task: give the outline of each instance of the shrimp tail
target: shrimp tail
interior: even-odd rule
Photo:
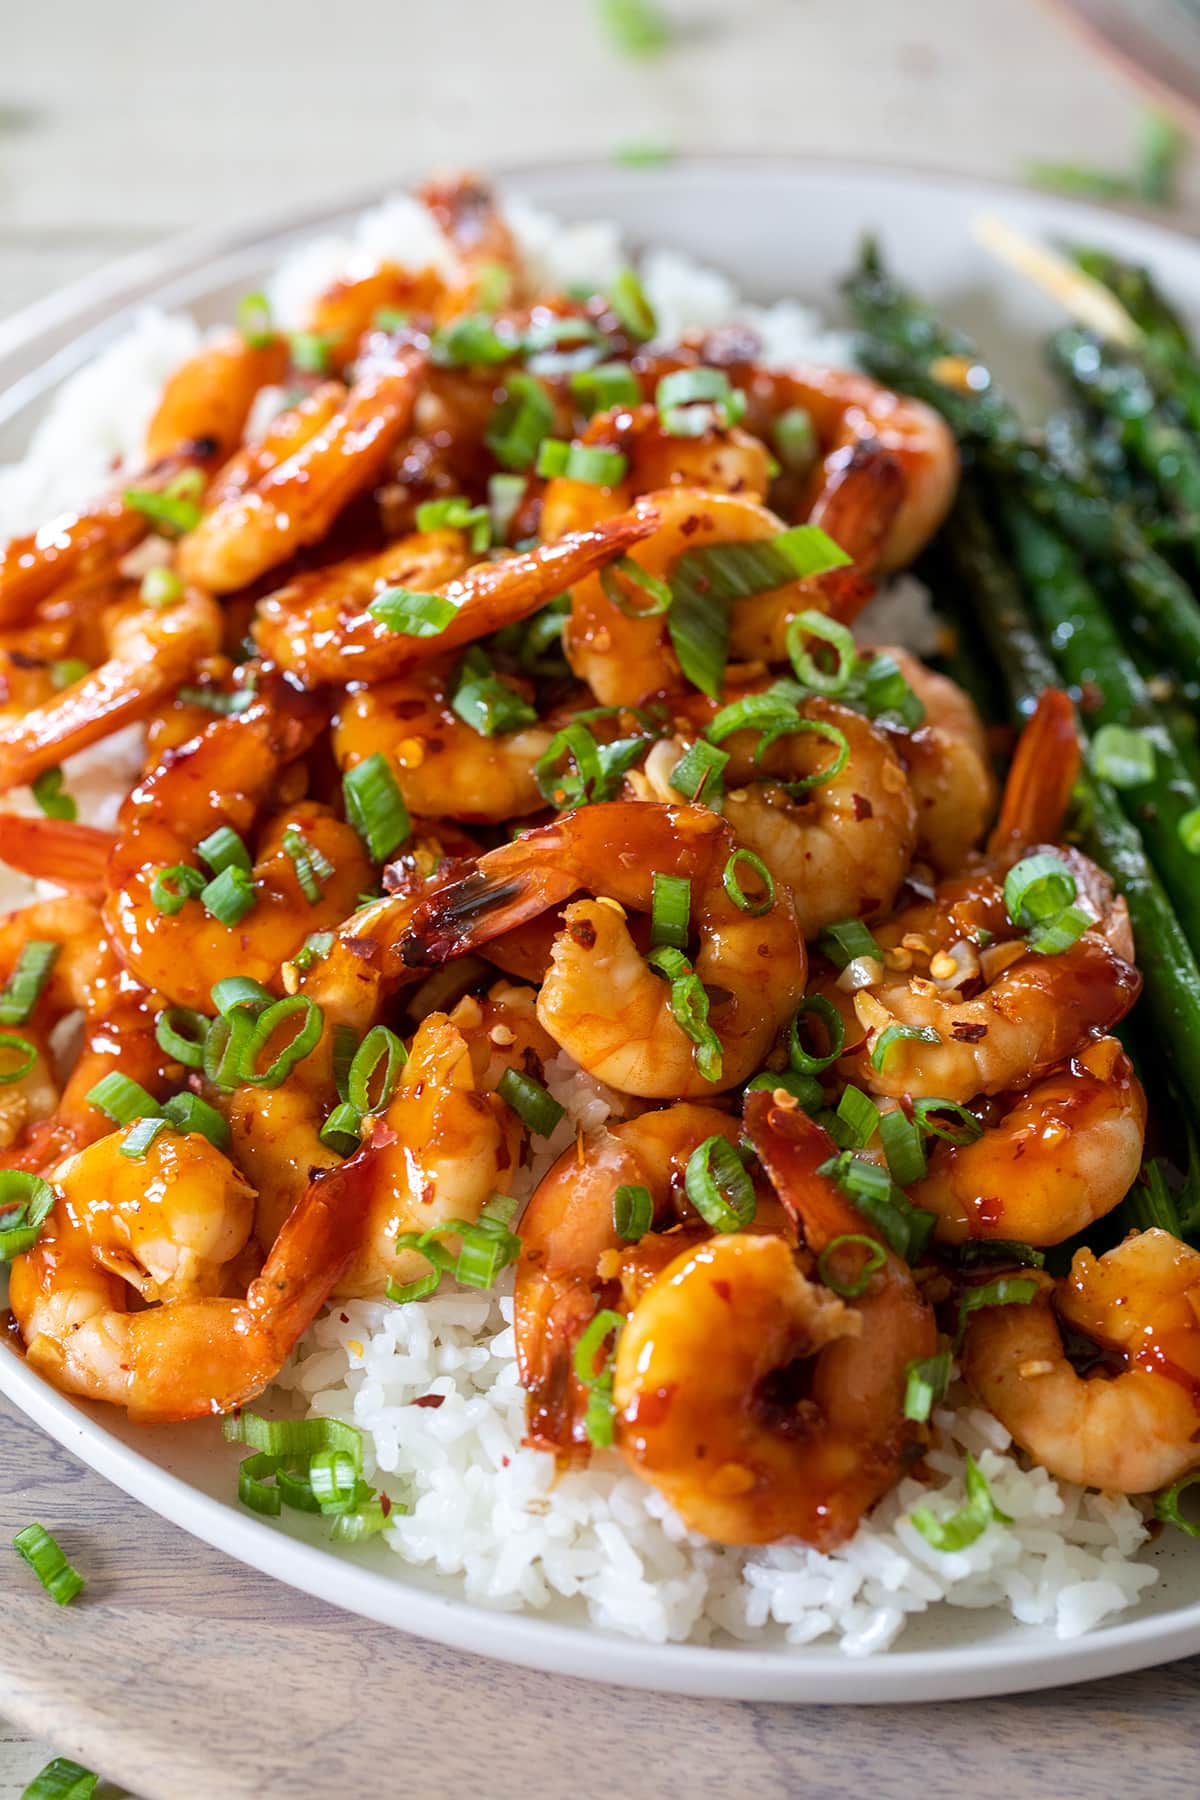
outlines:
[[[1068,694],[1060,689],[1046,689],[1040,697],[1035,710],[1020,737],[1006,781],[999,814],[989,842],[989,854],[1001,856],[1040,843],[1054,843],[1061,839],[1063,822],[1081,766],[1081,750],[1074,706]]]
[[[850,566],[833,570],[818,579],[823,605],[830,615],[847,624],[854,620],[876,591],[872,572],[877,568],[889,530],[905,499],[908,484],[900,461],[872,439],[861,439],[833,453],[822,466],[820,495],[808,516],[809,522],[818,526],[855,559]]]
[[[114,834],[89,825],[65,820],[5,814],[0,825],[0,862],[33,879],[49,881],[98,902],[105,894],[105,875],[109,854],[116,841]]]
[[[869,1222],[859,1215],[830,1176],[822,1172],[825,1164],[837,1155],[837,1147],[827,1133],[784,1091],[756,1090],[747,1095],[744,1113],[745,1130],[785,1209],[803,1233],[808,1246],[819,1253],[834,1238],[842,1234],[878,1235]]]

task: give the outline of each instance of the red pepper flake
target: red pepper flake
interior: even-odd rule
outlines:
[[[349,1323],[349,1315],[342,1311],[339,1315],[340,1321],[344,1323]]]
[[[387,1493],[380,1490],[379,1497],[381,1511],[385,1519],[389,1516],[392,1509],[392,1503]]]
[[[418,1407],[433,1409],[440,1408],[444,1402],[445,1396],[441,1394],[431,1393],[415,1398],[412,1404]]]
[[[988,1028],[985,1023],[964,1022],[953,1023],[951,1030],[951,1035],[956,1041],[971,1043],[981,1041],[987,1034]]]
[[[863,821],[873,817],[873,807],[869,797],[856,793],[851,797],[856,821]]]

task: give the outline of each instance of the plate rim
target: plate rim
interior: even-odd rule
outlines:
[[[107,1480],[181,1529],[290,1587],[408,1634],[534,1669],[623,1686],[704,1697],[826,1704],[881,1704],[973,1698],[1070,1685],[1147,1667],[1200,1651],[1200,1600],[1171,1613],[1110,1624],[1075,1640],[1035,1642],[1018,1630],[1009,1642],[906,1651],[902,1643],[879,1656],[857,1661],[835,1646],[758,1649],[750,1645],[660,1644],[445,1596],[363,1566],[334,1551],[293,1538],[199,1489],[121,1439],[86,1405],[56,1392],[7,1341],[0,1356],[0,1391],[35,1425]],[[284,237],[314,233],[411,186],[415,177],[402,174],[312,207],[270,209],[226,229],[208,225],[181,233],[97,268],[0,322],[0,403],[15,396],[18,414],[87,354],[92,337],[111,331],[129,307],[152,301],[155,290],[213,263]],[[681,153],[653,171],[625,170],[630,179],[674,170],[696,177],[775,171],[795,177],[855,178],[882,185],[922,186],[932,202],[938,189],[973,190],[1024,204],[1047,199],[1011,181],[959,171],[830,154],[743,151]],[[1200,252],[1198,243],[1143,213],[1060,199],[1053,209],[1085,225],[1131,226],[1139,237]],[[581,156],[492,166],[488,178],[514,187],[550,174],[569,178],[620,173],[609,157]],[[14,364],[45,339],[62,339],[25,377],[11,375]]]

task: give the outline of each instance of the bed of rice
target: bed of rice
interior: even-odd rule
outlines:
[[[1020,1465],[1000,1424],[955,1389],[934,1416],[937,1439],[925,1462],[937,1485],[904,1479],[842,1548],[830,1555],[790,1544],[748,1551],[716,1547],[688,1532],[669,1506],[613,1453],[597,1454],[589,1470],[556,1478],[552,1459],[523,1445],[524,1403],[514,1360],[511,1296],[453,1292],[407,1307],[359,1300],[330,1310],[316,1322],[276,1386],[295,1404],[351,1421],[368,1434],[370,1473],[398,1503],[385,1539],[399,1558],[456,1579],[469,1601],[499,1609],[546,1609],[650,1641],[783,1640],[796,1646],[831,1637],[848,1656],[862,1657],[892,1645],[909,1617],[936,1605],[1000,1609],[1071,1639],[1135,1603],[1158,1575],[1136,1556],[1149,1537],[1140,1511],[1124,1498],[1092,1495]],[[133,461],[162,380],[199,339],[191,320],[147,309],[124,336],[61,391],[19,464],[0,470],[0,539],[33,526],[108,484],[114,461]],[[849,346],[807,307],[788,300],[764,309],[742,303],[729,279],[666,250],[653,250],[639,266],[664,337],[738,317],[758,329],[767,359],[849,360]],[[349,235],[316,240],[294,253],[267,284],[274,311],[284,324],[300,323],[306,302],[331,279],[385,254],[412,265],[445,262],[446,248],[424,208],[401,196],[363,215]],[[627,260],[616,227],[603,223],[565,225],[514,201],[509,212],[525,256],[546,285],[604,281]],[[964,1503],[965,1452],[974,1453],[1010,1526],[993,1522],[969,1548],[949,1555],[933,1550],[910,1520],[917,1503],[944,1517]],[[106,824],[137,763],[136,730],[72,761],[66,775],[84,816]],[[568,1115],[524,1179],[524,1194],[576,1131],[603,1123],[613,1098],[561,1056],[547,1079]],[[930,649],[928,613],[919,584],[904,578],[877,602],[876,636]],[[0,906],[28,899],[28,885],[0,871]]]

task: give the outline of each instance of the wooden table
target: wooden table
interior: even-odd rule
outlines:
[[[695,148],[833,152],[1014,177],[1030,157],[1124,166],[1137,136],[1138,101],[1030,0],[967,6],[960,0],[671,0],[681,37],[669,57],[638,65],[613,57],[595,33],[589,0],[525,0],[506,10],[480,0],[361,0],[331,27],[325,0],[208,0],[203,8],[65,0],[23,11],[0,59],[0,313],[11,311],[104,261],[187,225],[236,221],[264,208],[315,203],[407,170],[608,152],[634,139]],[[1132,1787],[1157,1799],[1197,1792],[1195,1707],[1200,1691],[1200,1659],[1083,1690],[925,1709],[799,1710],[671,1699],[558,1681],[423,1645],[290,1592],[185,1536],[102,1482],[0,1404],[0,1543],[32,1517],[72,1520],[63,1543],[92,1574],[87,1602],[60,1612],[6,1567],[0,1652],[0,1800],[14,1800],[53,1744],[153,1800],[479,1792],[535,1800],[572,1792],[842,1795],[848,1783],[891,1796],[1102,1796]],[[1189,170],[1177,220],[1200,225],[1200,169]]]

